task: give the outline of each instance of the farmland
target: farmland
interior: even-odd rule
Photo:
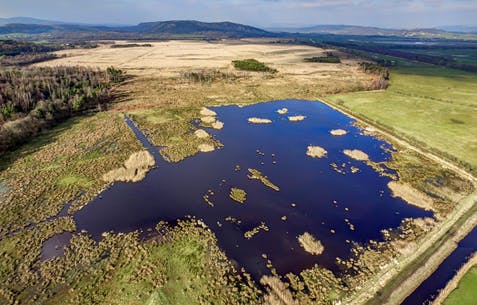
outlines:
[[[461,71],[417,64],[412,64],[408,66],[402,66],[392,69],[391,74],[390,86],[386,91],[368,92],[362,92],[330,96],[329,100],[348,109],[353,112],[371,119],[378,124],[386,127],[444,155],[454,158],[466,165],[468,170],[474,170],[477,165],[477,157],[475,153],[477,145],[474,135],[477,131],[476,121],[477,117],[475,109],[477,105],[477,99],[474,94],[477,89],[477,74]]]

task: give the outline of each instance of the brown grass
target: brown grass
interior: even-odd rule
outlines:
[[[327,151],[323,148],[319,146],[308,146],[306,154],[311,157],[316,158],[321,158],[327,155]]]
[[[264,276],[260,279],[260,283],[269,287],[268,292],[264,297],[266,305],[299,305],[299,303],[294,299],[292,294],[285,284],[278,277],[274,276]]]
[[[273,184],[268,178],[269,177],[265,176],[259,171],[258,170],[249,168],[248,170],[250,174],[250,175],[246,176],[250,179],[254,179],[259,180],[266,186],[267,186],[276,191],[279,191],[280,189],[277,185]]]
[[[203,116],[205,117],[201,117],[201,121],[204,123],[208,124],[212,124],[212,123],[216,122],[216,118],[213,116]]]
[[[198,147],[199,151],[202,152],[211,152],[215,150],[215,147],[213,145],[207,144],[200,144]]]
[[[334,129],[336,130],[331,130],[330,133],[331,135],[336,136],[342,136],[347,134],[347,131],[342,129]]]
[[[241,204],[245,203],[247,194],[245,190],[237,188],[231,188],[230,191],[229,197]]]
[[[388,187],[391,191],[394,197],[398,197],[411,204],[426,210],[433,210],[433,202],[432,198],[421,192],[417,190],[408,184],[400,182],[392,181],[388,183]]]
[[[215,116],[217,115],[216,112],[213,111],[205,107],[203,107],[200,112],[200,115],[205,116]]]
[[[209,135],[206,131],[202,129],[199,129],[194,132],[194,134],[199,138],[205,138],[209,137]]]
[[[155,161],[153,156],[147,151],[141,151],[132,154],[125,162],[123,167],[111,170],[111,171],[103,175],[103,180],[107,182],[121,181],[128,182],[136,182],[140,181],[145,178],[147,172],[155,165]]]
[[[288,117],[289,121],[294,122],[302,121],[307,117],[302,115],[298,115],[296,116],[290,116]]]
[[[360,161],[367,161],[369,160],[369,156],[365,153],[362,151],[357,149],[351,150],[346,149],[346,150],[343,151],[344,154],[353,159]]]
[[[212,128],[219,130],[223,128],[224,124],[224,123],[218,120],[216,120],[212,125],[211,124]]]
[[[248,118],[248,122],[254,124],[269,124],[273,122],[269,119],[262,118],[250,117],[252,118]]]
[[[324,250],[324,246],[322,245],[321,241],[317,240],[314,236],[307,232],[305,232],[305,233],[299,236],[298,235],[298,240],[302,248],[307,252],[314,255],[318,255],[322,254]]]

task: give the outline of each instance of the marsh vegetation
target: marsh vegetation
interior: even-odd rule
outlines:
[[[321,242],[314,237],[314,236],[307,232],[305,232],[305,233],[299,236],[298,235],[298,240],[301,246],[302,247],[308,252],[314,255],[319,255],[323,253],[324,249],[324,248]]]
[[[245,203],[247,194],[245,190],[238,188],[231,188],[230,190],[229,197],[235,201],[242,204]]]
[[[326,156],[327,155],[327,151],[323,148],[319,146],[315,146],[309,145],[311,146],[308,146],[306,154],[307,155],[313,158],[322,158]]]
[[[248,171],[250,173],[247,177],[250,179],[254,179],[259,180],[266,186],[276,191],[279,191],[280,189],[279,187],[274,184],[269,180],[267,176],[265,176],[259,171],[258,170],[249,168]]]

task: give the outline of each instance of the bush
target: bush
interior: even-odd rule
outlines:
[[[268,67],[266,64],[255,59],[246,59],[244,60],[238,60],[232,61],[233,66],[237,69],[241,70],[250,71],[263,72],[267,72],[276,73],[277,71],[278,70]]]
[[[308,62],[327,63],[341,63],[341,61],[339,57],[330,52],[326,53],[326,56],[317,57],[305,58],[305,61]]]
[[[107,73],[109,77],[109,80],[114,83],[119,83],[125,80],[125,76],[122,70],[114,68],[115,67],[108,67],[107,69]]]

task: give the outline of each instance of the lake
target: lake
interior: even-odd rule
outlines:
[[[362,130],[354,126],[354,120],[320,102],[285,100],[251,105],[243,107],[229,106],[211,108],[225,125],[222,130],[206,129],[225,146],[210,153],[201,153],[178,163],[169,163],[163,160],[158,153],[159,148],[152,147],[138,129],[129,122],[138,137],[155,156],[157,167],[149,172],[144,180],[137,183],[116,183],[74,215],[78,230],[85,230],[99,240],[104,231],[127,232],[154,227],[161,220],[173,222],[189,215],[202,219],[216,235],[219,245],[236,265],[244,268],[256,279],[269,272],[262,254],[266,254],[280,274],[297,273],[316,264],[337,272],[336,257],[349,258],[351,245],[345,241],[366,242],[370,240],[381,240],[381,229],[398,227],[404,217],[433,217],[431,213],[392,197],[387,187],[390,178],[382,176],[363,162],[354,160],[343,154],[343,149],[358,149],[367,153],[374,162],[389,160],[391,146],[382,140],[363,134]],[[321,255],[311,255],[300,247],[296,237],[308,231],[323,243],[324,251]],[[247,178],[249,168],[257,169],[281,189],[277,192],[258,181]],[[319,145],[329,153],[322,159],[308,157],[306,153],[308,145]],[[240,204],[230,198],[229,193],[233,186],[245,190],[247,194],[245,204]],[[270,231],[261,231],[250,239],[244,237],[245,233],[264,222]],[[248,117],[269,118],[272,124],[248,124]],[[347,130],[349,134],[342,136],[332,136],[329,131],[339,128]],[[303,115],[307,118],[299,122],[290,122],[286,116]],[[214,206],[208,205],[202,197],[210,191],[214,193],[208,197]],[[281,115],[275,111],[281,108],[288,108],[288,115]],[[241,223],[226,221],[227,217],[238,219]],[[351,173],[351,165],[360,169],[357,173]],[[335,163],[341,172],[335,170],[330,163]]]

